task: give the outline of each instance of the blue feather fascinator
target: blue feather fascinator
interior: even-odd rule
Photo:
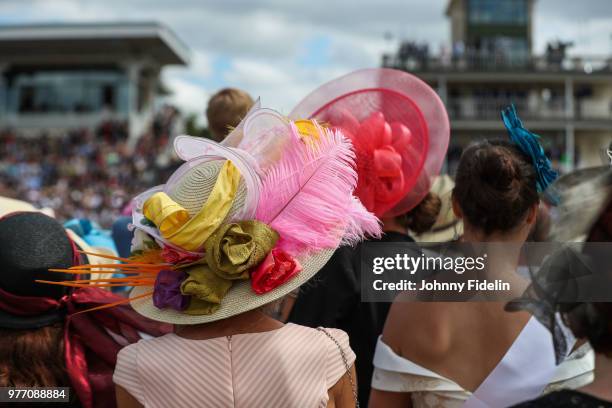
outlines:
[[[552,167],[552,165],[539,141],[540,136],[537,135],[524,128],[522,123],[517,114],[515,106],[511,105],[502,110],[501,115],[505,126],[510,136],[511,141],[523,152],[530,158],[536,172],[537,178],[536,184],[538,192],[544,192],[551,183],[557,178],[558,174]]]

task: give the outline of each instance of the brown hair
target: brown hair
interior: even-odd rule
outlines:
[[[405,214],[397,217],[397,221],[405,228],[407,228],[417,234],[421,234],[430,230],[435,223],[439,214],[441,207],[441,199],[435,194],[430,192],[425,197],[417,206]]]
[[[508,231],[515,227],[524,218],[531,207],[539,202],[539,198],[536,183],[536,174],[530,159],[513,144],[506,141],[485,141],[474,144],[465,149],[461,157],[457,170],[455,187],[453,191],[453,197],[459,205],[466,220],[473,226],[482,230],[486,235],[496,231]]]
[[[63,335],[63,323],[57,324],[36,329],[19,330],[9,329],[0,329],[0,387],[56,387],[69,386],[70,382],[65,369]]]
[[[612,358],[612,303],[605,303],[597,302],[595,303],[582,303],[578,304],[571,310],[565,313],[565,320],[572,331],[577,338],[587,339],[595,352]]]
[[[566,305],[562,310],[565,319],[575,336],[579,338],[584,338],[588,340],[595,352],[600,353],[612,358],[612,303],[592,302],[594,303],[579,303]],[[612,242],[612,202],[608,202],[607,206],[599,216],[597,220],[591,228],[588,235],[587,242]],[[591,254],[595,257],[598,252],[597,248],[589,250],[588,244],[584,250],[586,254]]]
[[[237,126],[246,115],[254,102],[250,95],[244,91],[233,88],[225,88],[213,95],[210,99],[206,110],[206,114],[208,121],[208,126],[210,131],[216,140],[221,141],[227,134],[229,129]]]

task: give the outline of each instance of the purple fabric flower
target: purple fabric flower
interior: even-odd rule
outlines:
[[[154,287],[153,300],[154,306],[160,309],[166,308],[170,308],[181,311],[187,308],[189,301],[189,296],[182,295],[180,288],[183,281],[188,276],[184,271],[163,270],[158,273]]]

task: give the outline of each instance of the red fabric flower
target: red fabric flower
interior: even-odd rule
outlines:
[[[200,256],[191,254],[168,246],[164,246],[161,255],[165,262],[175,265],[189,263],[197,261],[200,259]]]
[[[263,294],[268,292],[283,284],[292,278],[300,272],[302,268],[298,261],[281,249],[274,248],[251,275],[251,285],[254,292],[258,294]]]

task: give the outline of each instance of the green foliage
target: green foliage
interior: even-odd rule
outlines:
[[[197,114],[191,114],[186,117],[185,124],[185,131],[187,135],[202,137],[212,139],[212,136],[207,127],[202,127],[197,124]]]

